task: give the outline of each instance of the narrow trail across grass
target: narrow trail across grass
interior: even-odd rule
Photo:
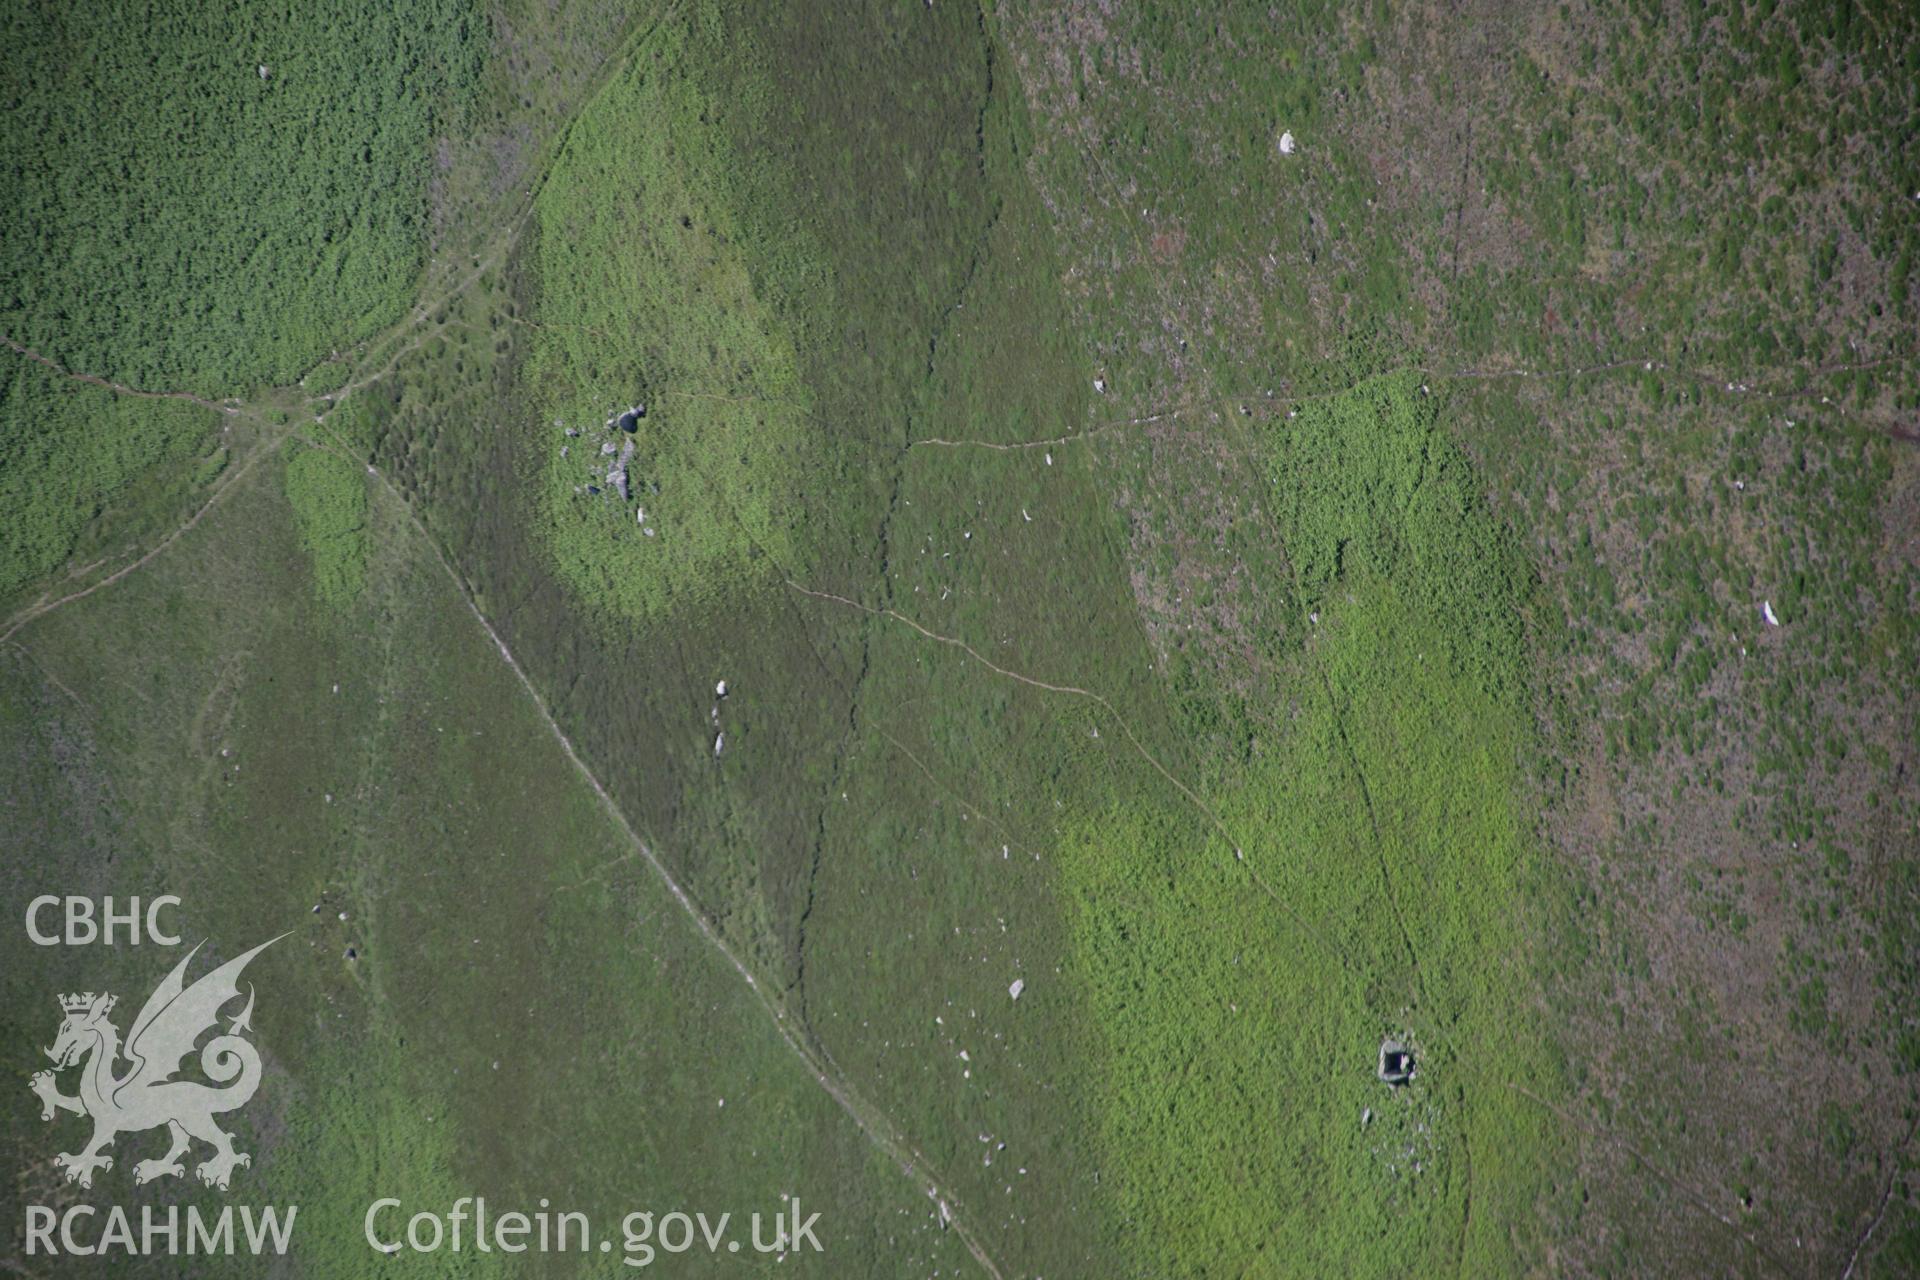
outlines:
[[[267,416],[274,397],[298,391],[298,386],[272,389],[256,405],[236,399],[217,404],[185,392],[144,392],[110,383],[91,375],[73,372],[6,339],[5,344],[68,378],[133,396],[188,400],[231,416],[244,417],[261,424],[262,434],[242,460],[218,477],[204,501],[185,518],[129,563],[82,588],[51,598],[43,597],[18,611],[0,627],[0,642],[11,641],[23,627],[57,609],[86,598],[145,567],[195,527],[267,458],[275,455],[305,425],[291,415],[285,423],[275,423]],[[462,294],[503,258],[527,213],[525,209],[495,237],[497,243],[440,298],[416,306],[400,324],[364,345],[376,351],[397,340],[407,338],[376,371],[356,375],[329,396],[331,404],[314,417],[314,425],[322,424],[356,393],[389,376],[404,355],[417,348],[436,329],[421,327],[434,310]]]
[[[630,821],[560,725],[540,691],[469,592],[463,578],[407,499],[382,470],[369,463],[368,472],[406,513],[413,532],[424,540],[477,624],[485,631],[570,763],[593,792],[607,816],[664,885],[708,945],[719,953],[755,996],[782,1041],[866,1140],[941,1206],[946,1225],[958,1235],[982,1271],[995,1280],[1002,1280],[1003,1272],[962,1215],[959,1197],[934,1173],[932,1163],[883,1111],[863,1098],[826,1058],[799,1033],[778,995],[763,984],[727,942]],[[28,623],[119,581],[155,560],[198,524],[266,459],[303,431],[326,436],[343,452],[365,462],[328,429],[327,421],[351,396],[390,375],[403,357],[444,326],[426,323],[434,313],[473,286],[512,249],[576,117],[612,77],[641,50],[675,7],[670,2],[649,22],[636,28],[601,69],[570,119],[557,130],[540,173],[513,214],[498,228],[473,268],[437,296],[420,300],[399,323],[361,344],[373,357],[400,342],[376,369],[357,372],[327,398],[330,402],[310,423],[291,420],[266,432],[244,461],[226,474],[203,504],[133,561],[83,589],[33,604],[6,621],[0,642],[9,642]],[[228,415],[264,416],[264,409],[237,401],[216,403],[188,393],[148,392],[70,371],[8,339],[6,345],[68,377],[128,395],[187,399]],[[298,395],[297,387],[273,389],[268,395]]]
[[[960,1215],[958,1196],[933,1173],[931,1163],[879,1108],[868,1102],[797,1028],[780,996],[760,980],[719,931],[635,827],[567,735],[542,694],[468,590],[465,581],[396,485],[379,469],[369,464],[368,470],[406,514],[412,529],[431,551],[476,623],[485,631],[563,753],[593,793],[606,815],[666,888],[702,937],[727,963],[751,991],[788,1049],[801,1061],[815,1081],[875,1148],[892,1161],[903,1175],[921,1186],[944,1207],[948,1227],[957,1233],[981,1268],[995,1280],[1003,1280],[1003,1273]]]
[[[40,364],[67,378],[82,382],[133,398],[178,400],[196,404],[217,412],[232,414],[239,411],[239,402],[234,400],[216,402],[186,391],[159,391],[136,388],[95,375],[70,371],[53,359],[19,342],[8,335],[0,334],[0,345],[4,345],[27,359]]]
[[[1300,913],[1246,860],[1244,847],[1215,811],[1189,786],[1148,750],[1127,721],[1104,695],[1084,688],[1048,682],[998,665],[963,640],[937,633],[891,607],[878,608],[829,592],[817,591],[788,579],[786,586],[802,595],[899,622],[928,639],[956,649],[1001,677],[1047,692],[1086,699],[1100,707],[1120,730],[1136,753],[1189,801],[1233,850],[1236,861],[1288,917],[1349,972],[1358,972],[1351,957],[1330,935]]]

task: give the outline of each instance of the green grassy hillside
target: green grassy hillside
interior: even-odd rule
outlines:
[[[427,247],[430,199],[426,184],[435,134],[462,124],[465,99],[487,49],[486,16],[463,4],[204,7],[160,3],[86,10],[41,5],[14,10],[7,23],[9,81],[17,112],[5,134],[6,163],[17,176],[1,199],[9,232],[0,262],[0,327],[73,369],[156,389],[188,389],[214,397],[294,380],[336,347],[347,346],[397,317],[411,299]]]
[[[254,1156],[234,1196],[302,1205],[292,1276],[362,1275],[369,1202],[563,1204],[610,1224],[632,1209],[753,1212],[794,1196],[822,1212],[824,1253],[673,1258],[674,1272],[1091,1277],[1899,1274],[1916,1247],[1920,585],[1913,18],[1900,7],[1690,3],[1434,12],[1411,4],[803,4],[494,1],[391,9],[22,11],[4,20],[11,94],[0,305],[0,876],[14,920],[38,892],[179,894],[186,930],[221,955],[285,930],[257,972],[265,1085],[233,1125]],[[19,1090],[0,1127],[25,1203],[217,1202],[213,1191],[135,1186],[133,1140],[85,1192],[50,1162],[81,1121],[43,1122],[27,1091],[66,989],[144,993],[171,952],[40,947],[0,930],[1,1056]],[[459,1274],[601,1275],[611,1256],[407,1258]],[[1404,1087],[1375,1077],[1386,1037],[1415,1056]]]

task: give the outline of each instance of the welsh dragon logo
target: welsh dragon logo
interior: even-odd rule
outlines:
[[[181,1159],[196,1139],[215,1149],[194,1170],[201,1181],[225,1191],[236,1166],[251,1164],[251,1155],[234,1151],[232,1136],[216,1125],[215,1116],[242,1108],[255,1094],[262,1074],[259,1052],[246,1038],[255,1002],[250,984],[245,1007],[200,1049],[199,1064],[212,1085],[174,1078],[205,1032],[218,1030],[221,1009],[240,995],[238,980],[246,965],[278,937],[251,949],[186,986],[183,975],[200,946],[196,945],[156,988],[133,1021],[124,1046],[110,1016],[118,997],[90,992],[60,997],[64,1019],[54,1045],[46,1051],[56,1068],[35,1073],[29,1086],[41,1100],[43,1121],[62,1111],[89,1116],[96,1125],[92,1138],[79,1153],[60,1153],[55,1161],[68,1180],[89,1188],[95,1171],[112,1169],[113,1158],[105,1152],[118,1135],[166,1126],[172,1144],[160,1158],[141,1160],[133,1167],[137,1184],[185,1173]],[[77,1096],[58,1092],[56,1072],[82,1064]]]

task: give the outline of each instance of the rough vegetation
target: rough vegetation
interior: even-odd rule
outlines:
[[[0,601],[8,601],[51,576],[71,560],[85,561],[115,534],[133,533],[143,514],[154,522],[171,514],[171,501],[217,475],[224,455],[213,451],[215,414],[186,400],[127,397],[66,378],[33,361],[0,351],[0,413],[8,427],[0,437],[0,503],[7,515],[0,527]]]
[[[399,5],[342,2],[288,7],[162,3],[94,10],[32,5],[12,10],[4,29],[12,116],[3,146],[10,178],[0,210],[9,231],[0,260],[0,329],[71,368],[152,389],[187,389],[215,397],[293,381],[332,349],[349,345],[396,318],[413,296],[426,245],[427,174],[435,132],[458,125],[485,46],[485,16],[459,0],[427,0]]]
[[[260,1003],[274,1073],[247,1125],[249,1194],[307,1204],[299,1275],[364,1270],[355,1224],[371,1195],[750,1209],[787,1191],[823,1208],[827,1251],[781,1264],[800,1273],[1111,1276],[1905,1273],[1920,1253],[1920,862],[1920,586],[1916,251],[1920,34],[1903,8],[1687,2],[1434,12],[1398,4],[606,5],[502,3],[286,14],[15,15],[6,63],[19,87],[0,322],[14,342],[1,387],[0,800],[10,895],[62,876],[97,893],[172,889],[222,949],[292,928]],[[151,985],[150,957],[35,949],[0,933],[8,1062],[28,1071],[57,987]],[[0,1137],[34,1196],[59,1194],[37,1116],[9,1108]],[[1373,1073],[1385,1037],[1414,1052],[1404,1088]],[[154,110],[116,108],[132,78]]]

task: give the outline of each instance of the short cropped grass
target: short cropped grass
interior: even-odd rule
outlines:
[[[368,550],[368,482],[361,466],[337,451],[296,444],[288,447],[283,480],[301,542],[310,557],[315,589],[323,604],[339,610],[352,604],[365,584]]]
[[[1100,1033],[1101,1132],[1119,1222],[1161,1274],[1410,1274],[1455,1266],[1470,1274],[1505,1273],[1525,1252],[1514,1233],[1543,1184],[1547,1113],[1514,1085],[1550,1098],[1556,1092],[1526,999],[1538,886],[1519,757],[1527,741],[1518,613],[1525,586],[1517,558],[1472,493],[1470,472],[1411,378],[1369,381],[1274,427],[1267,446],[1308,637],[1295,662],[1297,703],[1280,743],[1208,798],[1225,831],[1194,803],[1125,798],[1068,830],[1060,851],[1076,953]],[[1409,1088],[1391,1089],[1373,1078],[1377,1045],[1392,1033],[1414,1045],[1420,1070]]]
[[[832,491],[809,484],[820,449],[791,343],[772,307],[758,294],[723,176],[735,161],[718,131],[700,128],[708,99],[683,58],[681,32],[664,31],[646,56],[636,58],[582,114],[538,202],[536,335],[524,374],[543,416],[534,429],[545,444],[537,514],[561,574],[590,610],[641,620],[675,605],[713,599],[750,578],[801,562],[807,506],[830,503]],[[647,409],[632,431],[621,430],[616,417],[637,404]],[[608,475],[624,463],[627,494]]]

